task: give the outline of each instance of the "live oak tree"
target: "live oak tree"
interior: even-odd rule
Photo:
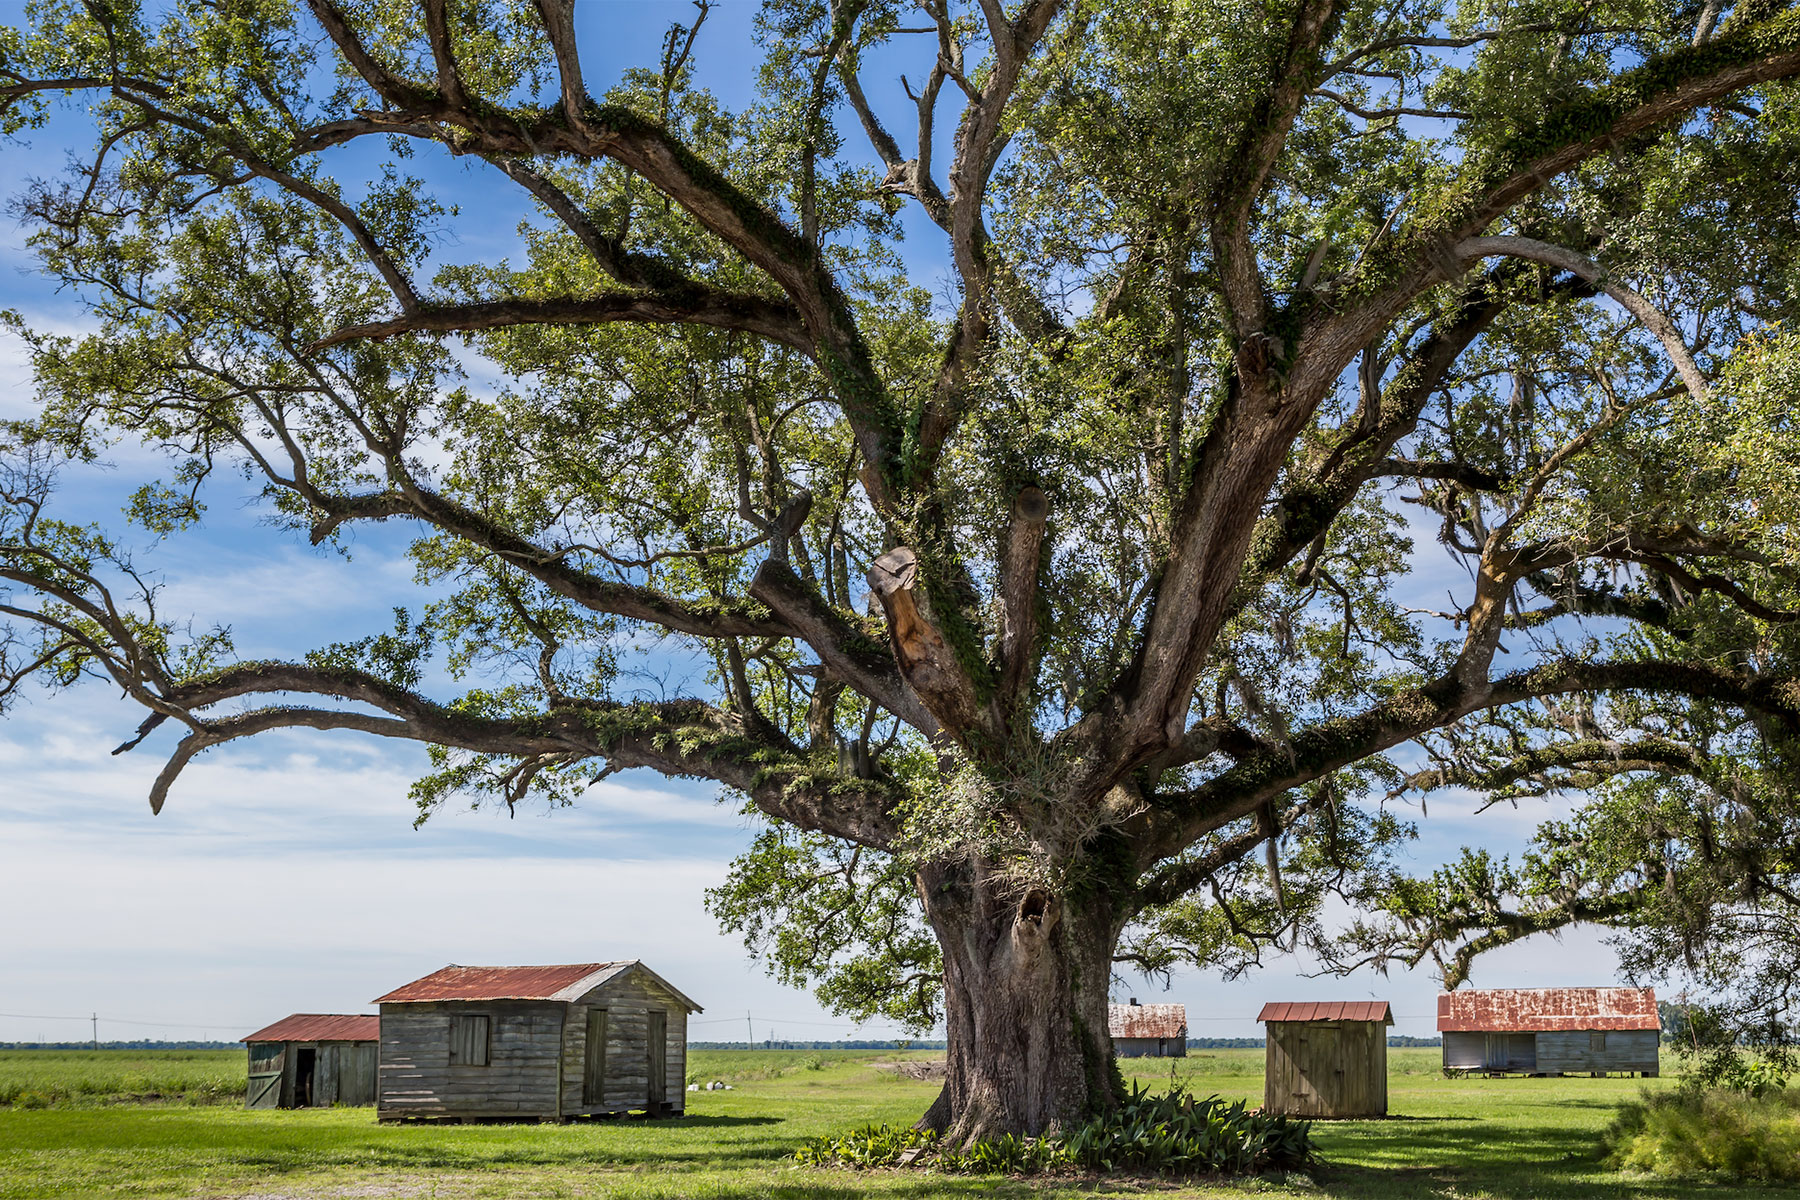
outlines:
[[[437,769],[416,788],[425,812],[455,795],[574,800],[596,773],[636,767],[719,782],[767,825],[711,902],[722,918],[843,1011],[946,1023],[948,1083],[924,1120],[961,1138],[1048,1128],[1116,1100],[1105,1008],[1114,965],[1247,964],[1268,949],[1446,954],[1521,903],[1544,929],[1646,901],[1645,850],[1698,836],[1630,791],[1698,779],[1735,812],[1758,813],[1800,722],[1792,643],[1797,584],[1796,307],[1800,12],[1779,3],[1085,0],[771,0],[762,8],[757,102],[732,112],[703,88],[707,8],[670,32],[658,62],[600,81],[581,62],[613,10],[580,27],[570,0],[181,0],[165,6],[43,0],[0,39],[5,132],[30,137],[63,102],[92,120],[94,147],[64,178],[18,186],[13,201],[45,269],[91,307],[91,333],[61,337],[13,320],[34,361],[42,413],[8,432],[0,538],[5,683],[105,678],[149,711],[125,749],[173,736],[153,807],[196,754],[271,729],[354,730],[429,744]],[[278,536],[335,544],[369,522],[405,522],[424,593],[393,629],[282,662],[239,660],[227,631],[160,610],[153,576],[111,534],[57,518],[55,479],[125,437],[167,450],[171,469],[133,494],[131,517],[163,536],[198,529],[216,470],[256,480]],[[1410,830],[1390,801],[1444,786],[1490,795],[1595,786],[1630,836],[1547,829],[1541,869],[1564,879],[1400,879],[1388,853]],[[1422,597],[1406,582],[1417,528],[1469,569],[1461,600]],[[508,258],[465,262],[453,233],[528,211]],[[458,207],[409,171],[453,156],[467,167]],[[1377,915],[1338,936],[1332,897]],[[657,672],[700,680],[673,698],[644,680]],[[1745,764],[1737,792],[1708,764]],[[425,694],[446,669],[463,694]]]

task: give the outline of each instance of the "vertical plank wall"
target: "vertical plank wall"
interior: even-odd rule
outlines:
[[[1269,1022],[1266,1026],[1265,1110],[1303,1117],[1339,1117],[1381,1115],[1387,1111],[1386,1025],[1382,1022],[1335,1021]]]
[[[1593,1049],[1590,1031],[1539,1032],[1536,1037],[1536,1067],[1539,1072],[1550,1073],[1603,1072],[1636,1072],[1654,1074],[1659,1070],[1659,1030],[1613,1030],[1605,1032],[1605,1049]]]
[[[563,1114],[644,1110],[650,1102],[648,1059],[648,1010],[655,1009],[666,1014],[667,1031],[661,1103],[679,1111],[685,1106],[687,1011],[685,1004],[654,981],[632,970],[607,982],[569,1005],[569,1015],[564,1027],[562,1106]],[[595,1008],[606,1010],[606,1046],[603,1103],[596,1105],[584,1103],[583,1078],[587,1057],[588,1010]]]
[[[381,1119],[444,1116],[495,1118],[557,1116],[565,1005],[557,1002],[490,1002],[390,1004],[382,1005],[379,1115]],[[480,1014],[490,1016],[488,1065],[466,1065],[450,1063],[450,1019],[453,1014]]]

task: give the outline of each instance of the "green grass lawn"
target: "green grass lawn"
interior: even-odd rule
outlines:
[[[1604,1168],[1599,1136],[1617,1104],[1643,1085],[1636,1080],[1445,1080],[1436,1072],[1437,1050],[1391,1050],[1390,1119],[1319,1124],[1316,1136],[1329,1163],[1316,1177],[1191,1186],[1068,1180],[1052,1183],[949,1177],[913,1172],[857,1172],[798,1169],[786,1159],[804,1139],[870,1121],[908,1124],[925,1109],[937,1085],[911,1081],[871,1065],[899,1057],[891,1052],[693,1052],[690,1076],[732,1081],[732,1091],[690,1093],[687,1118],[677,1121],[630,1120],[562,1126],[377,1126],[370,1109],[247,1112],[234,1104],[107,1103],[101,1095],[175,1094],[168,1081],[243,1074],[239,1052],[209,1052],[164,1058],[127,1053],[0,1052],[0,1096],[18,1080],[114,1081],[107,1086],[73,1087],[49,1108],[0,1107],[0,1200],[61,1196],[254,1197],[276,1200],[304,1197],[612,1197],[647,1200],[686,1198],[1037,1197],[1142,1193],[1171,1198],[1276,1195],[1389,1198],[1726,1197],[1746,1188],[1628,1181]],[[1196,1091],[1261,1101],[1261,1051],[1213,1051],[1178,1060],[1131,1062],[1126,1075],[1154,1086],[1177,1079]],[[1758,1196],[1800,1196],[1800,1189],[1760,1189]]]

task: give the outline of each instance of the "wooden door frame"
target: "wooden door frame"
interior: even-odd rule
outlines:
[[[649,1008],[646,1012],[647,1100],[647,1112],[653,1115],[660,1115],[669,1109],[667,1069],[669,1025],[667,1010]],[[660,1025],[661,1039],[655,1037],[655,1030]]]

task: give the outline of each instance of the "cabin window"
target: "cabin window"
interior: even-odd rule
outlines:
[[[487,1014],[473,1015],[454,1015],[451,1019],[451,1037],[450,1062],[455,1065],[485,1066],[489,1064],[489,1045],[490,1019]]]
[[[1607,1035],[1605,1031],[1590,1031],[1590,1052],[1605,1052]]]

